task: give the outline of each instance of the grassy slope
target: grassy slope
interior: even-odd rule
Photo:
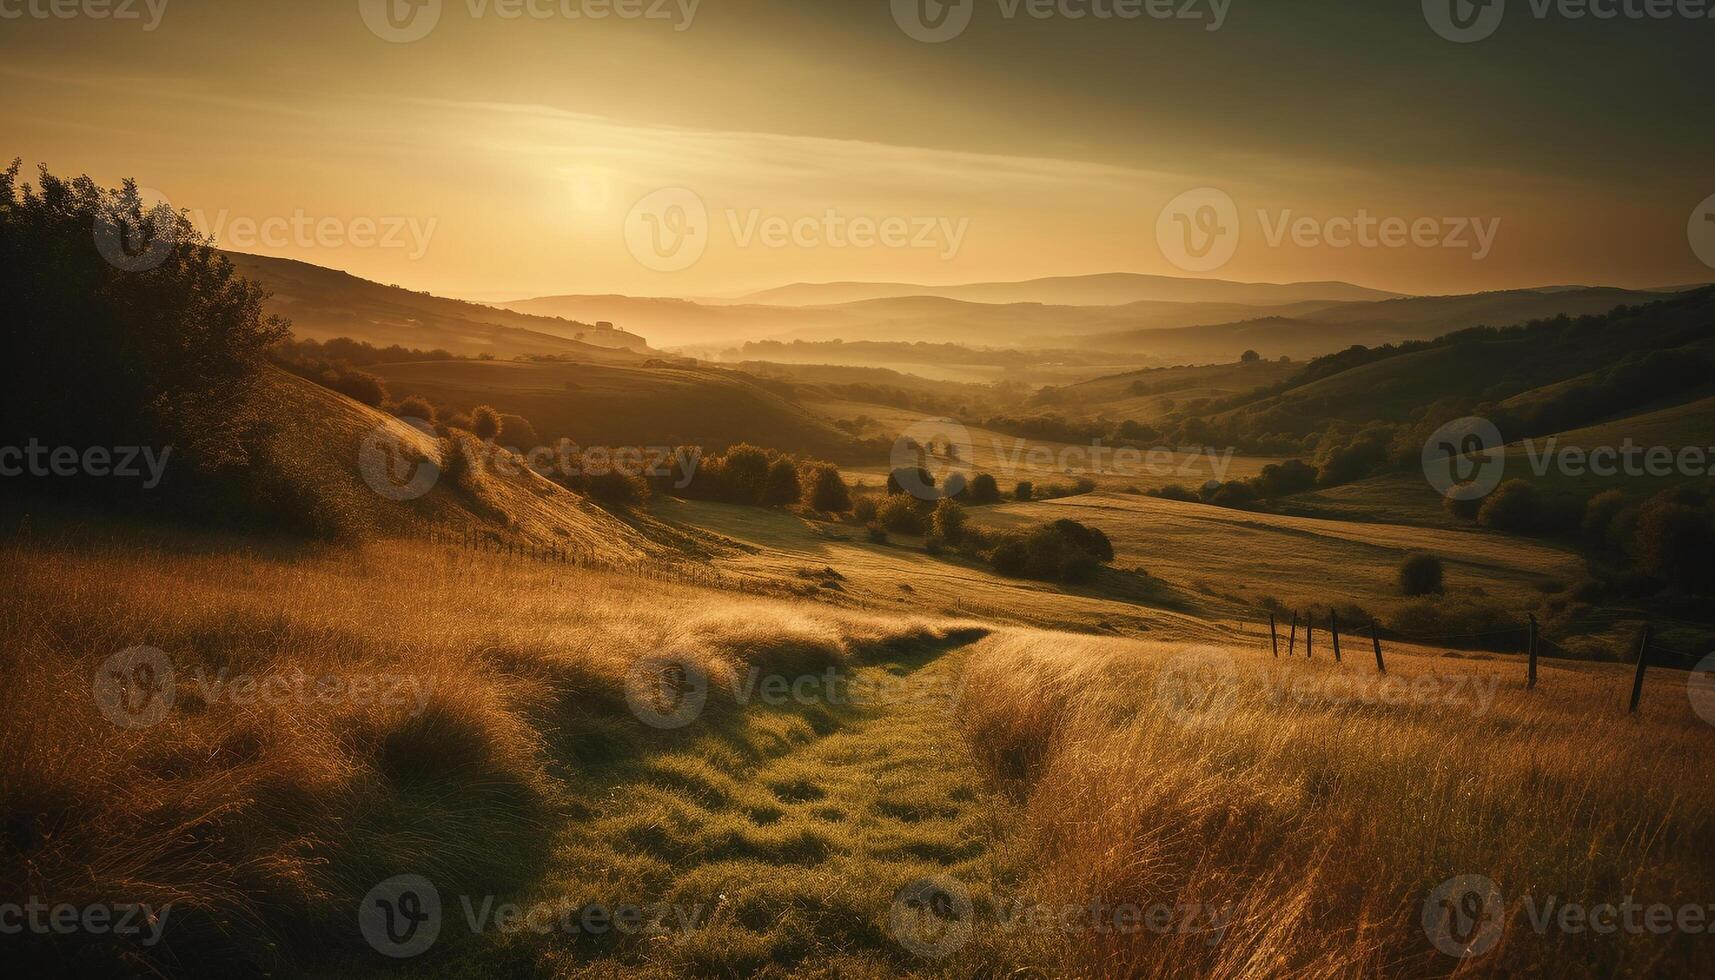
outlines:
[[[564,436],[587,446],[644,446],[698,444],[715,451],[735,442],[749,442],[783,450],[836,457],[844,453],[848,437],[740,372],[700,368],[609,364],[448,361],[381,365],[372,369],[386,380],[395,397],[419,393],[434,402],[467,411],[480,403],[526,417],[547,442]]]
[[[1211,478],[1240,479],[1257,475],[1264,466],[1278,461],[1273,458],[1235,455],[1228,459],[1212,459],[1201,451],[1181,452],[1176,449],[1121,465],[1110,455],[1103,455],[1101,470],[1091,469],[1089,447],[1022,437],[969,426],[970,452],[957,461],[936,457],[932,470],[939,480],[944,474],[985,472],[995,476],[1003,491],[1010,494],[1017,481],[1031,481],[1037,484],[1066,483],[1085,476],[1104,488],[1119,489],[1130,487],[1148,489],[1171,484],[1198,487]],[[865,414],[878,423],[875,432],[892,440],[930,417],[910,410],[850,401],[824,401],[809,404],[811,409],[827,419],[854,419]],[[846,468],[848,480],[881,487],[890,468],[884,461]],[[1058,464],[1061,458],[1069,463],[1065,468]]]
[[[1118,563],[1138,566],[1182,591],[1235,597],[1240,602],[1233,612],[1253,621],[1263,613],[1262,600],[1271,597],[1295,609],[1317,608],[1324,619],[1327,607],[1352,603],[1382,618],[1405,602],[1397,586],[1397,568],[1405,554],[1424,549],[1445,558],[1449,587],[1461,593],[1479,587],[1492,598],[1519,610],[1535,607],[1547,583],[1568,581],[1579,573],[1583,563],[1572,553],[1547,545],[1469,530],[1445,530],[1264,514],[1122,494],[1098,493],[1027,505],[1012,505],[981,511],[980,521],[1000,526],[1068,517],[1102,529],[1113,540]]]
[[[386,442],[412,449],[411,471],[425,462],[444,463],[444,448],[433,438],[395,418],[284,372],[270,371],[263,396],[278,430],[272,451],[276,467],[293,480],[314,486],[321,506],[346,514],[346,523],[360,533],[398,533],[424,521],[502,531],[508,540],[558,545],[591,557],[618,562],[633,561],[661,551],[646,537],[581,496],[569,492],[524,469],[512,477],[490,471],[469,481],[459,481],[444,471],[424,496],[408,503],[396,503],[379,496],[363,481],[359,467],[364,441],[384,432]]]
[[[265,287],[272,294],[265,308],[292,321],[294,333],[300,338],[321,339],[348,337],[381,346],[398,345],[426,350],[443,349],[466,357],[488,353],[500,357],[543,354],[576,354],[590,348],[647,351],[643,338],[621,330],[597,330],[592,324],[523,314],[484,305],[437,297],[368,281],[337,271],[297,261],[236,253],[228,253],[239,273]]]

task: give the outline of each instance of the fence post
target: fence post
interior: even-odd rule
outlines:
[[[1294,655],[1298,622],[1298,613],[1294,610],[1291,628],[1291,634],[1289,638],[1289,660]]]
[[[1274,658],[1278,659],[1278,639],[1274,613],[1269,613],[1269,622],[1272,654]]]
[[[1648,661],[1648,646],[1650,627],[1647,622],[1643,628],[1639,647],[1637,667],[1630,700],[1629,713],[1637,713],[1641,697],[1643,684]]]
[[[1385,675],[1386,671],[1384,660],[1375,622],[1372,617],[1370,625],[1370,629],[1378,671]]]
[[[1528,667],[1527,690],[1535,688],[1537,682],[1538,634],[1538,626],[1534,614],[1528,614],[1529,619],[1528,640]]]
[[[1313,610],[1306,613],[1306,653],[1307,659],[1313,659],[1313,640],[1314,618]]]
[[[1342,659],[1338,627],[1337,611],[1332,606],[1330,609],[1330,624],[1334,654],[1337,663],[1341,663]]]

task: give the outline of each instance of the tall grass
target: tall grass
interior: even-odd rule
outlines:
[[[817,606],[731,596],[531,563],[512,565],[410,542],[274,556],[228,550],[224,541],[180,539],[169,549],[120,540],[108,544],[11,542],[0,548],[13,592],[0,607],[0,814],[0,892],[11,901],[172,906],[158,945],[145,948],[133,938],[24,935],[21,964],[42,969],[211,975],[227,968],[305,970],[332,952],[363,949],[352,910],[375,881],[409,870],[475,895],[520,889],[539,877],[552,833],[578,812],[568,799],[580,776],[671,743],[677,736],[645,727],[628,713],[624,682],[639,657],[669,650],[709,672],[711,718],[735,713],[732,678],[754,666],[843,669],[871,653],[939,635],[939,628],[909,619],[870,619]],[[113,653],[141,644],[166,652],[176,672],[174,708],[153,728],[120,728],[101,713],[91,690],[98,666]],[[208,685],[242,676],[406,685],[407,698],[391,705],[354,693],[323,700],[249,698]]]
[[[991,638],[973,656],[961,721],[974,752],[990,775],[1020,795],[1037,868],[1029,888],[1045,902],[1198,902],[1231,909],[1231,924],[1221,936],[1118,933],[1019,937],[1017,958],[1066,975],[1157,977],[1501,976],[1519,974],[1565,976],[1710,975],[1715,949],[1706,935],[1536,932],[1525,899],[1674,905],[1715,903],[1715,867],[1708,846],[1715,829],[1715,786],[1706,776],[1715,730],[1691,713],[1681,673],[1665,672],[1649,684],[1640,717],[1623,713],[1630,672],[1614,668],[1546,669],[1540,690],[1525,692],[1518,663],[1393,656],[1391,676],[1443,694],[1420,704],[1353,695],[1349,680],[1375,676],[1373,664],[1275,661],[1265,653],[1231,649],[1210,659],[1237,667],[1225,680],[1205,683],[1203,702],[1177,700],[1163,676],[1187,663],[1179,647],[1017,631]],[[1505,901],[1503,938],[1488,953],[1462,960],[1436,951],[1420,921],[1424,901],[1441,882],[1466,873],[1495,880]],[[1499,686],[1487,711],[1476,696],[1449,704],[1454,674]]]

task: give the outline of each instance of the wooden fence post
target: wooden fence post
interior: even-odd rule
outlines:
[[[1313,640],[1314,618],[1313,610],[1306,613],[1306,653],[1307,659],[1313,659]]]
[[[1291,628],[1291,633],[1289,639],[1289,651],[1288,655],[1289,659],[1294,655],[1298,622],[1298,613],[1294,610]]]
[[[1386,670],[1376,625],[1372,617],[1370,628],[1376,661],[1379,673],[1385,674]]]
[[[1529,619],[1528,640],[1528,667],[1527,690],[1535,688],[1537,682],[1538,648],[1538,625],[1533,613],[1528,615]]]
[[[1331,607],[1330,610],[1330,624],[1334,654],[1337,663],[1341,663],[1342,659],[1338,627],[1337,610]]]
[[[1629,713],[1637,713],[1641,697],[1643,684],[1648,661],[1648,645],[1650,630],[1649,624],[1646,623],[1643,628],[1639,647],[1637,667],[1630,700]]]
[[[1269,620],[1272,656],[1278,660],[1278,639],[1274,614],[1270,612]]]

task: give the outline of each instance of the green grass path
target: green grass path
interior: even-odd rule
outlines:
[[[572,819],[557,834],[545,877],[531,896],[513,901],[565,910],[638,906],[647,925],[636,935],[617,931],[489,932],[472,945],[472,968],[487,974],[586,976],[886,976],[909,972],[965,975],[975,970],[980,942],[940,960],[907,950],[890,928],[890,912],[898,889],[929,876],[950,874],[985,894],[1008,878],[1006,848],[1015,819],[1009,803],[982,787],[956,726],[953,705],[965,652],[912,654],[861,668],[838,693],[771,705],[755,702],[721,729],[686,737],[669,749],[618,763],[588,785]]]

